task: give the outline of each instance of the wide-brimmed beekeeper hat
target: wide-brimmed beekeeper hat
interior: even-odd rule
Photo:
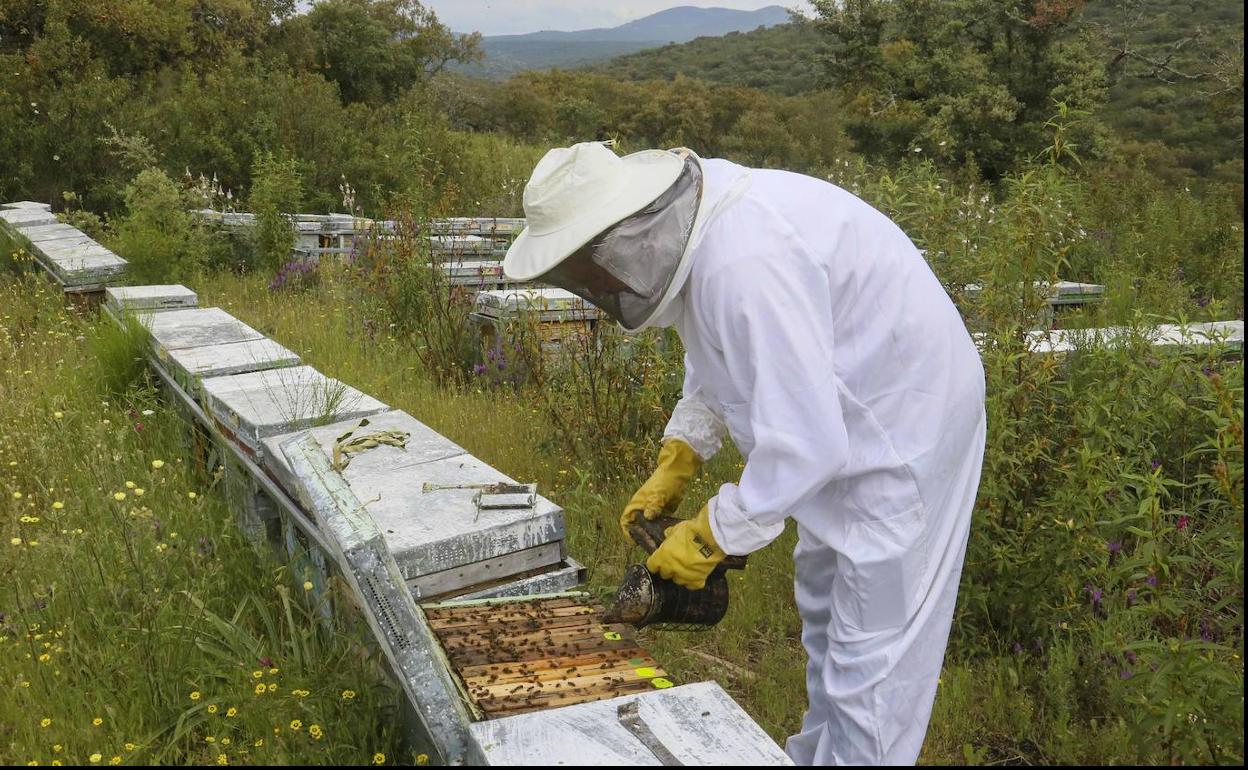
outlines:
[[[628,328],[640,328],[656,314],[683,260],[701,194],[701,174],[696,155],[651,149],[621,157],[600,142],[587,142],[549,151],[537,165],[522,195],[528,224],[507,252],[503,266],[508,279],[525,281],[537,279],[567,288],[602,308]]]

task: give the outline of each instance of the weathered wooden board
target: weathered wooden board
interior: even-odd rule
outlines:
[[[26,227],[22,229],[22,235],[33,244],[37,244],[54,241],[77,240],[91,241],[90,237],[76,228],[59,222],[54,224]]]
[[[474,312],[488,318],[511,319],[523,312],[537,315],[538,320],[559,322],[598,318],[600,312],[597,308],[577,295],[563,289],[550,287],[534,288],[524,288],[489,290],[479,292],[475,301]]]
[[[368,416],[366,426],[354,418],[310,430],[311,435],[331,458],[336,440],[350,431],[356,437],[376,432],[397,431],[409,434],[403,448],[383,444],[351,455],[342,476],[379,526],[411,589],[418,596],[445,594],[489,582],[478,591],[505,591],[509,579],[522,573],[531,587],[567,588],[577,571],[559,566],[560,573],[538,581],[538,574],[560,565],[564,523],[561,509],[539,496],[533,508],[481,510],[475,504],[476,489],[439,489],[425,492],[425,484],[462,485],[514,482],[406,413],[396,410]],[[276,436],[262,440],[264,464],[271,475],[285,487],[293,483],[289,466],[277,448],[288,437]]]
[[[358,435],[384,431],[398,431],[408,433],[406,444],[402,448],[384,444],[353,455],[342,474],[357,495],[366,500],[376,496],[366,489],[371,479],[382,478],[390,474],[402,473],[404,468],[422,463],[464,455],[464,449],[401,410],[390,410],[363,418],[346,420],[308,429],[307,431],[331,458],[334,446],[338,438],[349,432]],[[277,448],[288,436],[281,435],[265,439],[265,469],[283,486],[289,488],[293,482],[289,466]],[[369,422],[365,425],[359,425],[364,418]]]
[[[1225,345],[1230,351],[1242,351],[1244,335],[1243,320],[1190,324],[1186,325],[1164,324],[1146,330],[1145,336],[1153,347],[1165,348],[1205,347],[1216,344]],[[1068,353],[1082,348],[1115,346],[1134,337],[1135,331],[1123,328],[1112,327],[1092,329],[1062,329],[1032,332],[1028,335],[1032,351],[1036,353]]]
[[[180,385],[198,401],[202,401],[202,381],[209,378],[273,369],[298,366],[302,362],[298,355],[269,338],[262,338],[247,341],[160,351],[158,358]]]
[[[367,502],[369,512],[390,538],[391,547],[407,579],[511,554],[525,549],[563,540],[565,532],[563,510],[540,495],[531,509],[477,509],[477,489],[437,489],[426,492],[426,485],[444,486],[512,483],[516,481],[471,455],[462,455],[403,467],[402,472],[365,476],[363,470],[351,481],[354,491]],[[558,563],[557,555],[547,563]],[[527,564],[522,569],[539,565]]]
[[[182,285],[145,285],[139,286],[110,287],[105,292],[105,303],[108,308],[115,311],[160,311],[174,309],[196,308],[198,303],[197,296],[195,292]]]
[[[533,766],[588,765],[612,766],[663,765],[658,756],[620,722],[619,709],[622,704],[636,702],[638,716],[653,733],[653,737],[682,764],[749,767],[793,765],[783,751],[716,683],[703,682],[629,696],[474,723],[470,730],[491,765],[526,765]]]
[[[586,568],[570,556],[565,556],[561,562],[550,567],[534,570],[521,576],[513,575],[492,585],[477,587],[456,594],[456,598],[463,600],[529,596],[570,591],[583,584],[586,578]]]
[[[444,570],[430,573],[409,579],[406,583],[417,601],[456,595],[469,587],[484,585],[494,586],[520,575],[525,575],[560,563],[564,554],[563,542],[555,541],[514,551]]]
[[[206,410],[239,444],[258,457],[262,457],[261,441],[265,438],[338,421],[363,417],[388,410],[385,404],[337,380],[329,378],[307,365],[209,378],[201,381],[201,390]]]
[[[127,269],[127,262],[105,248],[93,242],[61,249],[52,247],[59,241],[54,241],[49,244],[34,247],[36,259],[62,283],[68,286],[75,286],[101,284],[120,279]]]
[[[0,222],[7,224],[11,228],[19,230],[31,227],[54,224],[58,221],[55,215],[48,210],[23,207],[4,209],[0,210]]]
[[[310,436],[293,436],[280,446],[296,480],[296,495],[304,508],[311,511],[334,551],[335,560],[359,600],[365,616],[420,722],[420,734],[408,737],[414,752],[428,745],[439,761],[449,764],[484,764],[484,758],[467,730],[472,716],[466,707],[421,609],[414,603],[385,544],[383,536],[339,474],[332,469],[321,447]]]
[[[151,333],[154,348],[158,354],[183,348],[199,347],[261,339],[264,335],[219,308],[193,308],[182,310],[173,310],[157,313],[144,314],[139,317]]]

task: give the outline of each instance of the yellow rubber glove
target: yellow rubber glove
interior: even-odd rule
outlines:
[[[691,590],[703,589],[707,577],[726,556],[713,537],[709,519],[709,507],[704,505],[696,518],[682,521],[666,530],[664,541],[648,559],[646,565],[649,571]]]
[[[687,443],[679,439],[672,438],[663,443],[656,467],[649,479],[640,487],[627,504],[620,519],[620,526],[626,538],[630,537],[629,528],[635,523],[638,512],[648,519],[675,512],[680,503],[688,483],[702,463],[701,459]]]

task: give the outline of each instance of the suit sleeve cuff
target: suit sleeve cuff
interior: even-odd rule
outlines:
[[[779,536],[784,530],[784,520],[771,524],[759,523],[752,519],[742,506],[737,484],[723,484],[718,495],[709,501],[709,515],[712,533],[722,551],[730,555],[746,555],[763,547]]]

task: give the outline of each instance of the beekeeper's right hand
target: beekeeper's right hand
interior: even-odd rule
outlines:
[[[702,460],[688,443],[676,438],[669,438],[663,443],[655,470],[646,482],[640,487],[627,504],[620,519],[621,528],[626,538],[630,537],[628,528],[635,523],[639,513],[649,520],[665,514],[670,515],[677,509],[690,480],[702,464]]]

